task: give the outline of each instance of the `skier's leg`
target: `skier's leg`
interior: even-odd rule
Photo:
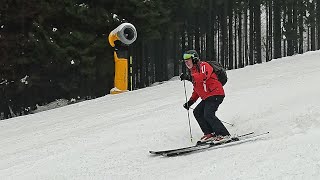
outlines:
[[[193,111],[194,116],[196,119],[200,127],[204,134],[214,133],[213,132],[211,127],[205,119],[204,116],[204,112],[205,102],[203,101],[201,101],[196,107]]]
[[[204,111],[204,117],[206,121],[210,124],[210,126],[215,134],[218,135],[226,136],[227,135],[231,135],[223,124],[215,114],[218,109],[219,106],[222,102],[224,98],[224,96],[213,96],[211,97],[210,97],[205,100]]]

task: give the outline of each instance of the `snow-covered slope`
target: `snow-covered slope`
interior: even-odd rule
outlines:
[[[270,131],[270,134],[257,140],[236,145],[173,158],[157,157],[149,155],[148,151],[180,147],[191,145],[188,123],[187,112],[181,107],[185,100],[183,82],[175,79],[159,85],[117,95],[108,95],[104,97],[43,112],[26,116],[0,121],[0,179],[78,179],[226,179],[320,179],[320,95],[320,52],[318,51],[277,60],[236,70],[228,71],[229,81],[225,87],[226,97],[217,114],[223,120],[235,124],[234,128],[226,125],[232,134],[239,134],[254,131],[258,133]],[[192,137],[196,140],[203,135],[191,112]],[[188,82],[186,85],[189,98],[193,86]]]

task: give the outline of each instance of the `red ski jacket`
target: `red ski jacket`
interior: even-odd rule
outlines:
[[[216,75],[213,71],[213,67],[209,64],[206,62],[201,61],[197,63],[199,64],[194,65],[191,69],[191,73],[193,86],[193,91],[192,95],[190,99],[194,102],[196,102],[199,97],[203,100],[211,96],[220,95],[225,95],[223,87]]]

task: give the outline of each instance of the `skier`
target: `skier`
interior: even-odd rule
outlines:
[[[190,71],[190,74],[181,74],[180,77],[181,81],[184,80],[190,80],[193,84],[193,91],[192,95],[189,100],[182,106],[189,111],[190,106],[194,104],[199,97],[203,100],[194,108],[193,113],[204,135],[200,140],[200,142],[205,142],[210,141],[219,142],[224,141],[230,139],[230,134],[226,128],[222,123],[216,116],[215,114],[219,106],[222,102],[225,96],[224,90],[222,84],[219,82],[217,77],[213,70],[212,66],[206,62],[200,61],[198,53],[194,50],[188,50],[183,54],[183,58],[187,67]]]

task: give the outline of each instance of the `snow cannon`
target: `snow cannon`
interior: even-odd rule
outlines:
[[[119,40],[120,41],[125,45],[129,45],[133,43],[136,40],[137,36],[137,32],[135,27],[130,23],[122,23],[116,28],[112,31],[110,33],[108,38],[109,42],[112,47],[115,47],[115,41]]]
[[[133,43],[136,39],[137,37],[137,33],[136,29],[132,24],[128,23],[123,23],[118,26],[118,27],[111,31],[108,37],[108,39],[110,44],[114,49],[115,72],[114,81],[114,87],[110,91],[111,94],[116,94],[129,91],[128,90],[128,49],[129,45]]]

